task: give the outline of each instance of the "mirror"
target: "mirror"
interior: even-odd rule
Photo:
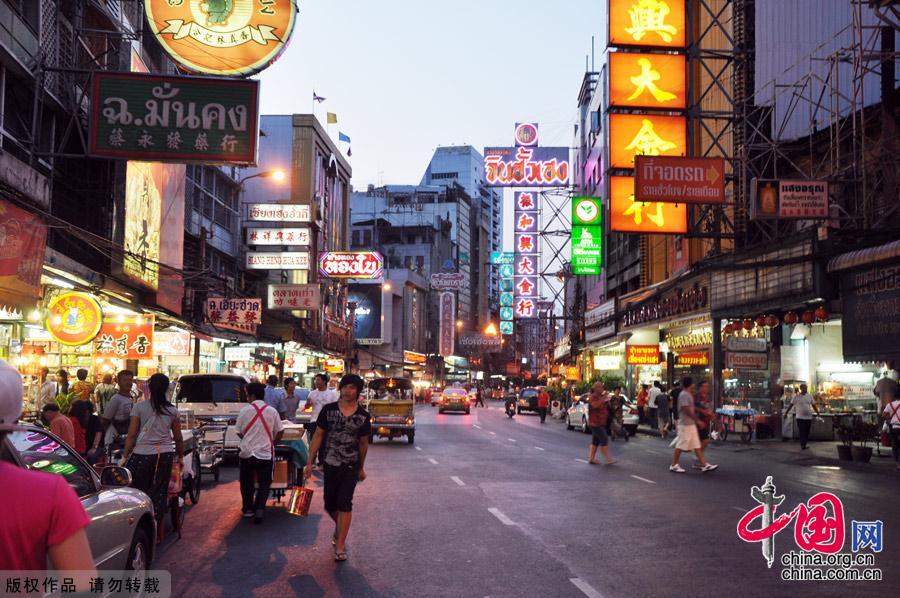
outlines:
[[[119,466],[108,466],[103,468],[101,475],[101,486],[118,487],[124,487],[129,486],[132,482],[132,474],[127,468]]]

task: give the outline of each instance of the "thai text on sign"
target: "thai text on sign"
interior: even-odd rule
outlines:
[[[665,156],[635,156],[635,175],[634,202],[664,202],[710,204],[723,204],[725,200],[725,160],[720,158],[689,158]]]
[[[205,301],[205,314],[208,322],[215,324],[255,325],[261,322],[262,302],[261,298],[247,298],[233,299],[217,297],[211,297]]]
[[[527,187],[556,186],[566,186],[569,182],[569,149],[564,147],[511,147],[507,148],[485,148],[485,156],[484,163],[486,184],[490,186]]]
[[[321,300],[319,284],[286,284],[284,285],[269,285],[267,307],[273,310],[316,310],[320,308]]]
[[[630,365],[658,365],[660,362],[660,351],[658,345],[628,345],[626,348],[626,363]]]
[[[252,203],[248,205],[248,220],[259,222],[288,222],[309,223],[311,219],[311,209],[309,205],[303,204],[268,204]]]
[[[383,257],[377,252],[322,252],[319,257],[319,272],[323,277],[332,278],[371,279],[382,277],[383,269]]]

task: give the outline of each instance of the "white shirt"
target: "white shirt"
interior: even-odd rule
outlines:
[[[263,460],[272,460],[273,453],[274,436],[285,428],[277,411],[262,401],[257,400],[242,408],[236,420],[236,430],[241,436],[239,457],[246,459],[253,457]],[[254,406],[262,410],[262,419],[256,417],[257,410]],[[269,436],[263,423],[263,418],[272,436]]]
[[[650,390],[648,396],[648,404],[651,409],[656,409],[657,407],[656,400],[655,400],[658,395],[662,393],[662,391],[660,388],[653,386]]]
[[[791,399],[791,403],[794,407],[796,419],[809,420],[813,418],[813,398],[808,394],[805,393],[796,395]]]
[[[40,386],[40,399],[41,405],[45,405],[54,401],[57,395],[57,386],[55,382],[48,380]]]
[[[883,415],[890,418],[890,426],[893,428],[900,428],[900,400],[894,400],[886,406],[883,412]]]
[[[316,422],[319,414],[325,405],[338,401],[340,397],[339,393],[335,390],[329,389],[322,391],[316,390],[311,391],[307,397],[307,401],[312,403],[312,412],[310,422]]]

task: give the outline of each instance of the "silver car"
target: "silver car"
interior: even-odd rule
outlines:
[[[86,531],[96,567],[105,570],[148,570],[152,561],[156,531],[151,500],[144,492],[127,487],[131,482],[131,473],[124,467],[105,467],[100,475],[84,460],[54,435],[36,426],[25,426],[25,430],[8,433],[0,446],[0,459],[18,466],[63,476],[79,497],[91,521]]]
[[[566,425],[568,430],[572,430],[578,427],[585,433],[590,433],[590,428],[588,422],[588,400],[589,394],[583,394],[576,399],[566,412]],[[639,420],[639,414],[635,403],[629,399],[625,398],[623,402],[623,426],[629,435],[633,436],[637,431]]]

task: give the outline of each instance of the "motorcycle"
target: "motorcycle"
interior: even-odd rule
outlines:
[[[505,407],[505,411],[507,416],[511,419],[515,415],[516,411],[515,401],[507,401]]]

